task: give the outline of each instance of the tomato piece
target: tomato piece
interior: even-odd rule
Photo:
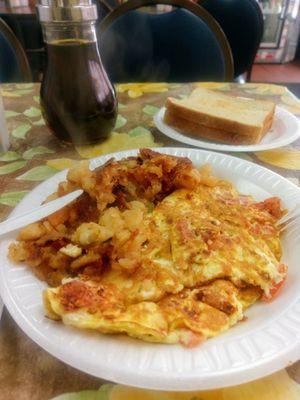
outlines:
[[[288,268],[286,264],[280,263],[282,264],[279,264],[278,270],[280,273],[284,273],[284,274],[286,273]]]
[[[254,207],[260,210],[265,211],[266,211],[275,218],[278,219],[283,215],[283,212],[281,208],[281,203],[279,198],[277,197],[273,197],[265,200],[261,202],[255,204]]]
[[[271,301],[277,296],[280,289],[283,285],[285,282],[286,278],[284,277],[281,281],[276,284],[275,284],[271,287],[269,291],[269,295],[263,294],[261,299],[264,301],[268,302]]]
[[[204,342],[206,339],[201,333],[197,333],[187,329],[185,329],[183,330],[183,334],[181,337],[179,341],[184,347],[189,348],[193,348]]]

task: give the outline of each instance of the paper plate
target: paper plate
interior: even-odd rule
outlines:
[[[154,121],[157,128],[164,134],[170,138],[186,144],[201,148],[230,152],[241,152],[260,151],[278,148],[292,143],[300,137],[300,122],[292,113],[278,106],[276,108],[274,121],[271,129],[258,144],[250,145],[234,145],[224,144],[220,142],[211,141],[204,139],[196,138],[192,136],[188,136],[164,123],[163,119],[165,111],[165,107],[161,108],[154,117]]]
[[[45,318],[42,303],[42,290],[47,286],[32,274],[30,268],[10,262],[6,257],[8,245],[15,237],[3,240],[0,245],[0,290],[3,301],[16,322],[29,337],[54,356],[77,369],[107,380],[138,387],[180,391],[210,389],[234,385],[258,378],[283,368],[300,357],[300,272],[299,265],[300,243],[300,221],[283,235],[283,261],[289,265],[289,270],[287,280],[278,297],[271,303],[258,302],[247,311],[248,320],[238,324],[225,333],[218,336],[193,349],[187,349],[177,345],[168,345],[147,343],[119,335],[103,335],[99,333],[79,330]],[[280,196],[285,207],[292,209],[296,203],[300,203],[300,189],[284,178],[258,165],[227,155],[194,149],[163,148],[158,150],[172,155],[189,157],[198,166],[204,163],[211,163],[215,175],[232,181],[240,192],[252,195],[258,200],[273,196]],[[64,170],[39,185],[24,198],[13,212],[14,216],[40,204],[57,186],[67,176]],[[113,155],[118,159],[123,157],[135,155],[137,151],[125,151]],[[107,155],[92,162],[99,166],[113,156]]]

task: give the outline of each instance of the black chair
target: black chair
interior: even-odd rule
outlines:
[[[96,0],[96,4],[98,12],[98,16],[99,20],[100,21],[116,8],[120,5],[115,1],[105,0]]]
[[[1,53],[0,62],[0,83],[11,82],[27,82],[32,81],[31,73],[27,57],[22,46],[17,38],[13,32],[4,21],[0,17],[0,55]]]
[[[46,62],[46,57],[41,26],[40,22],[39,22],[35,13],[34,14],[12,13],[7,12],[0,15],[0,16],[12,30],[17,38],[20,42],[27,56],[32,75],[34,81],[39,81]]]
[[[262,38],[264,25],[262,12],[257,0],[198,0],[198,3],[210,13],[219,24],[224,32],[230,45],[234,62],[234,78],[246,73],[246,79],[250,80],[252,66]]]
[[[112,11],[100,24],[100,53],[107,72],[113,82],[155,81],[180,82],[203,80],[231,81],[233,77],[233,68],[231,50],[223,31],[206,10],[188,0],[131,0]],[[155,4],[168,4],[176,7],[173,11],[161,14],[144,12],[138,9]]]

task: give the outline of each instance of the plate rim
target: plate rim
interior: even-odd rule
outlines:
[[[237,145],[232,145],[219,142],[208,141],[187,136],[178,130],[165,124],[163,120],[163,116],[167,107],[163,106],[156,112],[153,118],[154,123],[156,127],[161,133],[174,141],[199,148],[210,150],[229,152],[257,152],[269,150],[272,150],[286,146],[294,142],[300,138],[300,121],[296,116],[286,109],[280,106],[276,105],[275,114],[276,117],[276,111],[283,113],[288,118],[294,122],[298,127],[293,134],[281,142],[267,144]],[[167,130],[171,131],[170,135]]]
[[[8,309],[13,318],[21,329],[35,342],[46,351],[67,364],[77,369],[101,378],[133,386],[151,389],[185,391],[214,389],[238,384],[253,380],[270,374],[289,365],[300,357],[300,347],[297,342],[288,349],[284,349],[281,353],[269,360],[262,362],[254,368],[238,368],[237,371],[227,371],[225,378],[223,370],[217,371],[214,375],[210,374],[210,384],[206,382],[208,377],[204,374],[201,376],[193,376],[188,379],[185,376],[183,382],[176,376],[168,379],[172,381],[172,386],[166,387],[165,382],[168,378],[162,377],[161,373],[152,371],[151,376],[144,377],[135,373],[130,373],[123,369],[118,370],[114,369],[108,371],[106,367],[102,366],[97,372],[90,366],[81,367],[81,358],[70,351],[65,350],[63,355],[59,348],[48,338],[42,335],[40,331],[35,328],[22,312],[11,295],[5,278],[4,269],[1,269],[0,290],[4,303]],[[154,148],[154,150],[169,153],[177,152],[208,153],[218,156],[240,161],[244,164],[254,166],[259,169],[269,173],[284,181],[300,196],[300,188],[286,178],[267,168],[253,162],[229,155],[200,149],[180,148],[164,147],[162,148]],[[108,154],[92,159],[92,162],[104,163],[108,159],[114,156],[120,158],[137,153],[138,149],[133,150],[128,150]],[[36,189],[41,185],[52,179],[59,176],[63,176],[67,170],[59,172],[52,177],[42,182],[26,195],[20,204]],[[299,296],[288,309],[290,309],[300,298]],[[70,353],[72,357],[72,362],[67,358]],[[213,380],[217,380],[217,383],[212,383]],[[178,382],[174,385],[174,379]]]

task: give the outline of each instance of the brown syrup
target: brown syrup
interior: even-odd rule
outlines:
[[[51,131],[61,140],[78,144],[89,144],[98,142],[107,138],[115,124],[117,113],[117,102],[114,89],[102,65],[96,42],[90,42],[82,40],[71,39],[58,41],[47,45],[47,52],[48,62],[41,88],[41,104],[44,117]]]

